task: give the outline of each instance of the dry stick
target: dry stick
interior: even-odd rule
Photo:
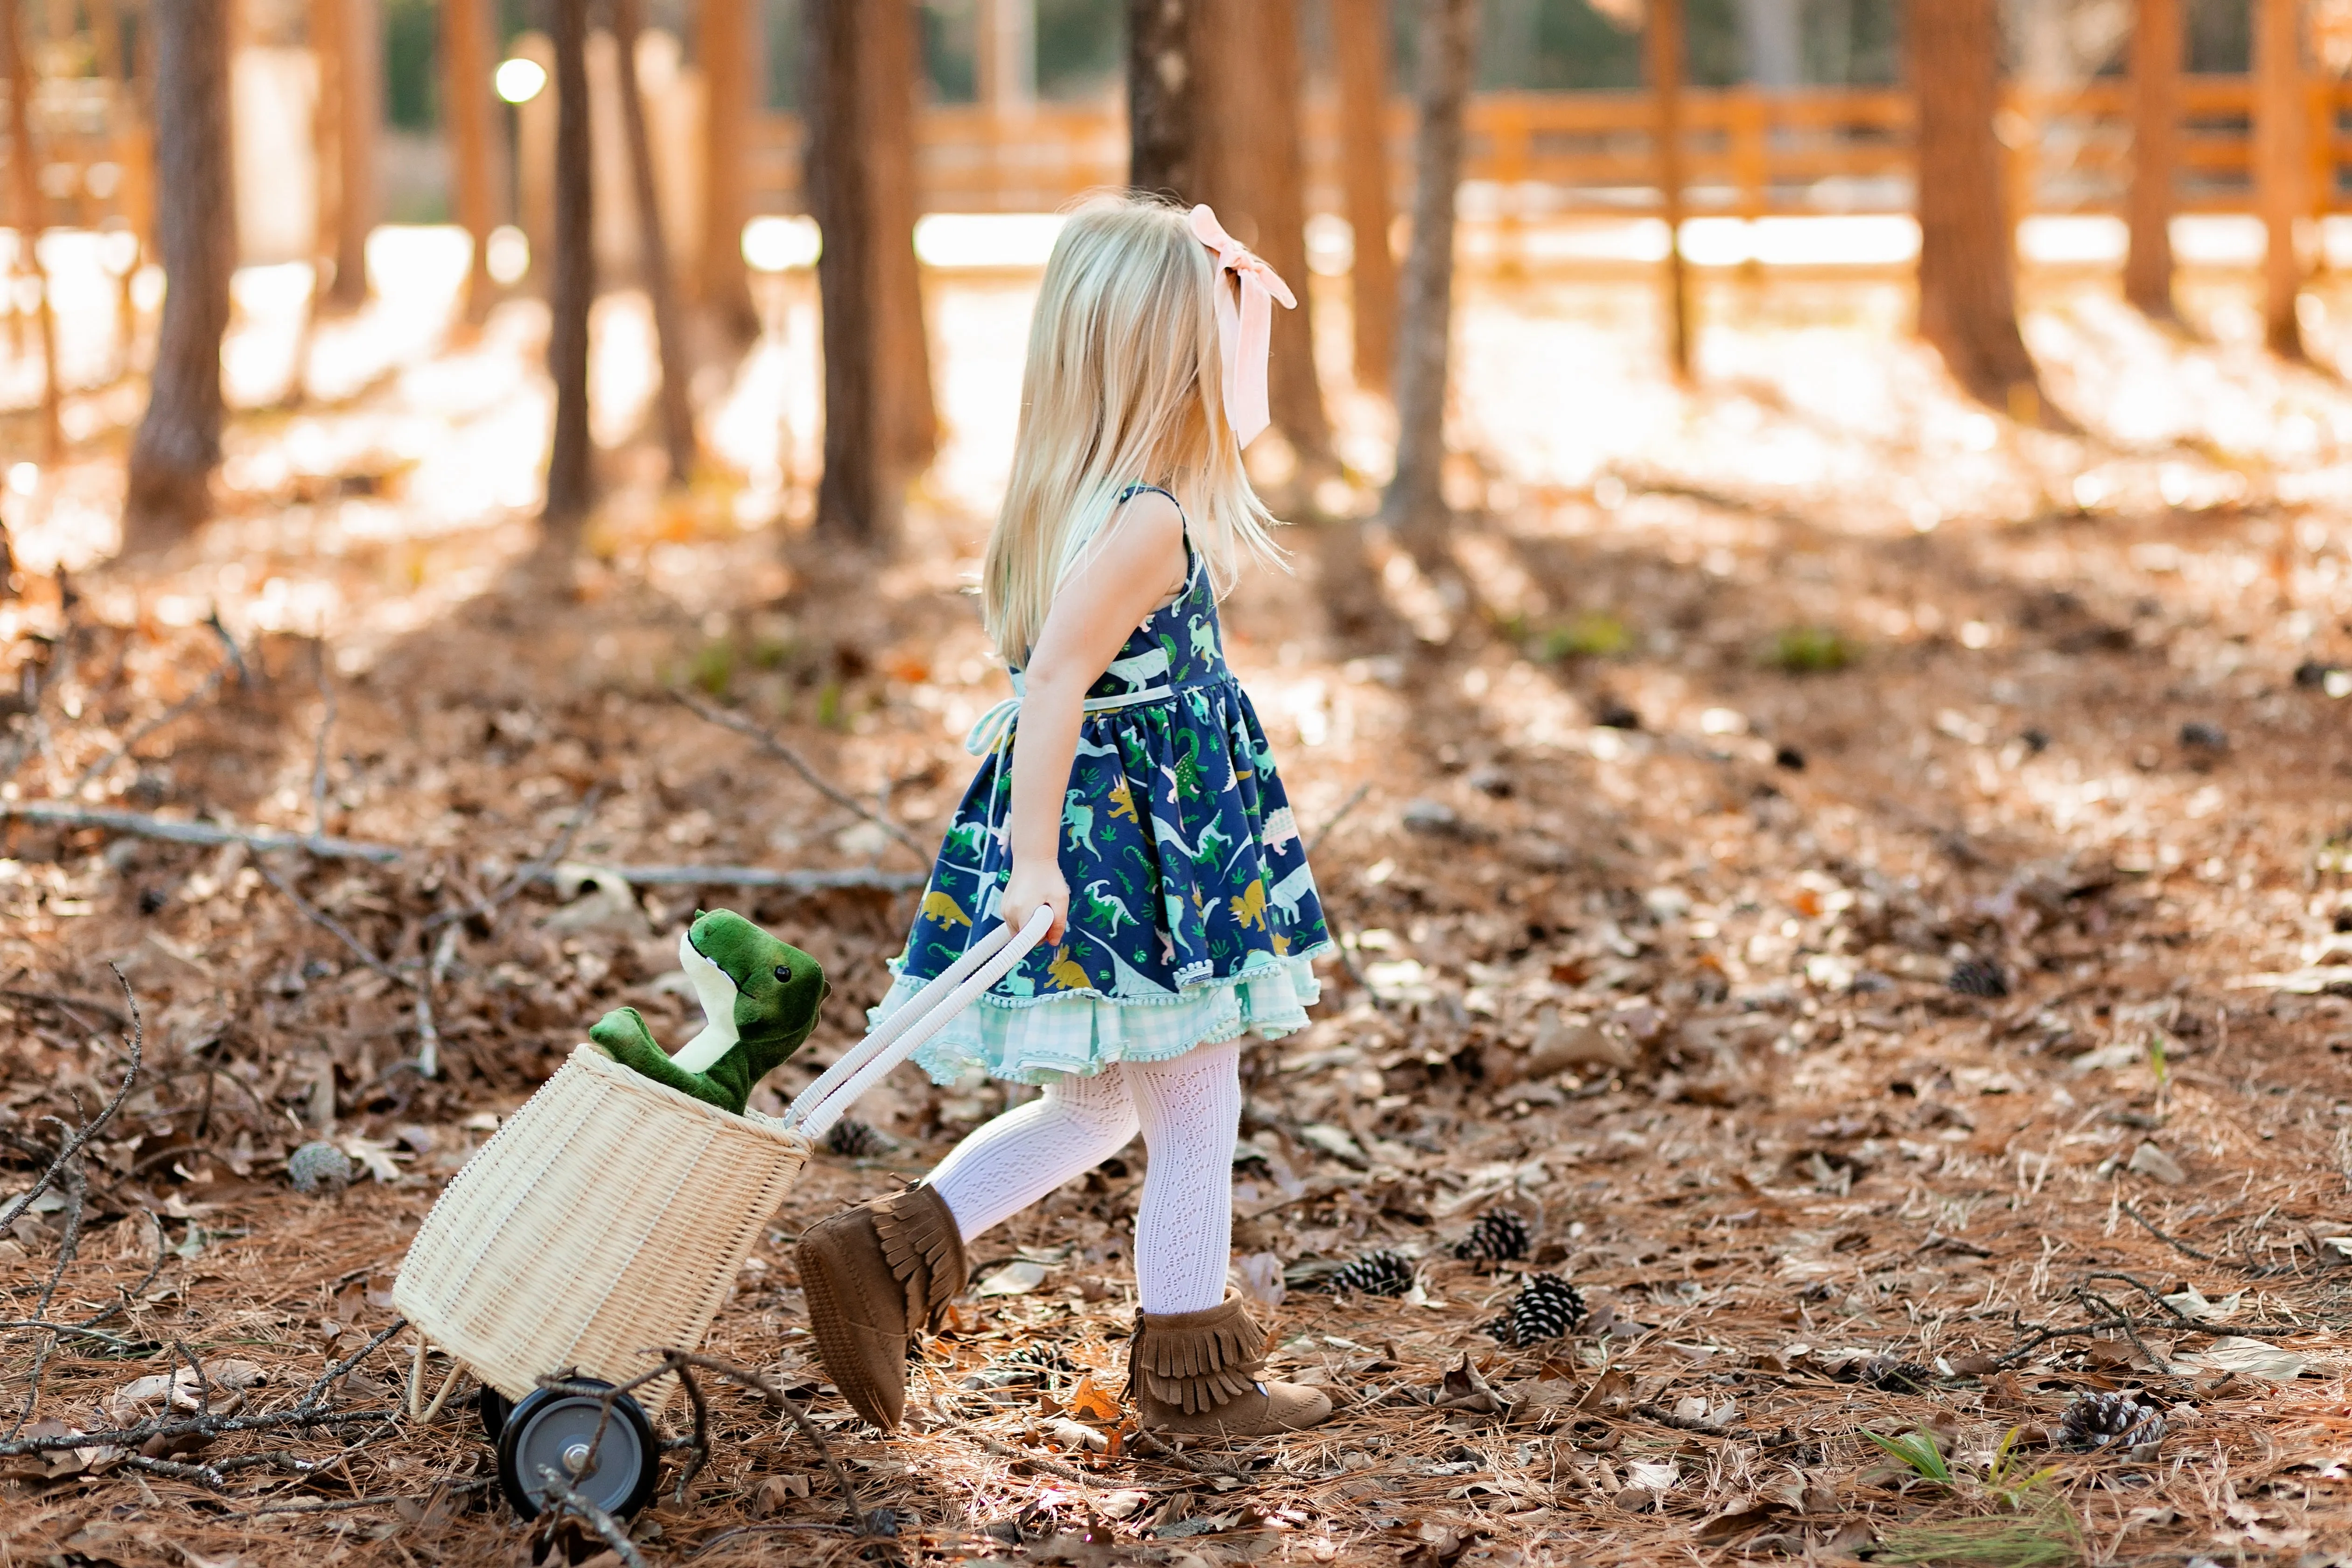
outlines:
[[[690,1369],[680,1367],[677,1371],[678,1381],[688,1396],[692,1418],[692,1433],[688,1442],[690,1459],[681,1469],[674,1491],[675,1506],[684,1508],[690,1482],[710,1460],[711,1452],[709,1432],[709,1411],[707,1400]]]
[[[1024,1465],[1057,1479],[1096,1487],[1116,1487],[1117,1481],[1090,1476],[987,1436],[976,1435],[974,1439],[984,1451]]]
[[[211,610],[205,623],[221,643],[229,664],[236,673],[237,684],[242,687],[253,684],[251,672],[235,638],[231,636],[221,618],[216,604]]]
[[[1372,786],[1370,780],[1359,784],[1306,845],[1305,856],[1310,862],[1328,837],[1368,795]]]
[[[19,1320],[0,1320],[0,1330],[46,1331],[51,1334],[94,1340],[123,1352],[138,1352],[152,1349],[148,1345],[79,1325],[56,1322],[44,1319],[23,1319]]]
[[[141,1071],[143,1044],[143,1026],[136,998],[120,969],[110,963],[109,967],[124,991],[131,1032],[130,1064],[121,1085],[98,1115],[68,1139],[51,1163],[26,1192],[17,1195],[0,1215],[0,1231],[5,1231],[54,1181],[61,1170],[100,1130],[111,1120],[128,1096]]]
[[[266,879],[290,901],[302,915],[335,936],[368,967],[396,984],[415,988],[418,982],[402,974],[378,956],[344,926],[331,916],[310,903],[262,859],[257,858],[255,864]]]
[[[2175,1325],[2184,1331],[2217,1336],[2236,1336],[2271,1338],[2291,1338],[2311,1331],[2304,1329],[2225,1323],[2193,1318],[2176,1308],[2153,1288],[2137,1278],[2126,1274],[2103,1271],[2084,1275],[2083,1284],[2104,1280],[2114,1280],[2127,1284],[2145,1295],[2170,1316]]]
[[[131,732],[112,751],[83,770],[67,789],[68,796],[77,796],[86,785],[103,776],[141,742],[185,715],[218,689],[228,669],[226,665],[214,671],[192,692]]]
[[[659,1352],[664,1358],[666,1371],[695,1366],[759,1393],[789,1417],[817,1451],[841,1491],[848,1511],[850,1526],[860,1536],[870,1532],[861,1500],[846,1469],[802,1406],[781,1389],[756,1373],[711,1355],[672,1349]]]
[[[434,994],[454,958],[458,928],[454,924],[445,927],[435,947],[423,980],[416,987],[416,1012],[419,1048],[415,1060],[418,1072],[425,1079],[438,1078],[441,1038],[434,1008]]]
[[[128,1016],[107,1004],[50,993],[11,988],[0,988],[0,998],[47,1005],[65,1013],[69,1020],[83,1027],[89,1026],[84,1020],[75,1016],[74,1009],[85,1009],[107,1017],[119,1026],[126,1026],[129,1022]]]
[[[626,1533],[609,1513],[577,1491],[553,1467],[541,1466],[540,1477],[548,1495],[562,1510],[574,1513],[593,1530],[629,1568],[646,1568],[645,1561]]]
[[[706,703],[684,689],[672,688],[671,696],[702,719],[750,739],[766,753],[783,762],[826,798],[877,826],[920,860],[929,861],[931,857],[898,825],[824,778],[795,751],[772,733],[744,719]]]

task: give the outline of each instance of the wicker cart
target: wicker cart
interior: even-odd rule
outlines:
[[[584,1044],[452,1179],[421,1226],[397,1275],[393,1300],[420,1335],[470,1369],[482,1384],[482,1412],[509,1500],[527,1518],[545,1505],[550,1471],[610,1513],[634,1514],[653,1493],[659,1453],[650,1417],[675,1389],[668,1377],[647,1385],[648,1400],[597,1395],[648,1369],[654,1347],[698,1348],[761,1229],[792,1188],[817,1141],[865,1091],[1010,971],[1043,935],[1050,915],[1042,910],[1020,933],[1000,924],[818,1079],[779,1117],[730,1113],[644,1078]]]

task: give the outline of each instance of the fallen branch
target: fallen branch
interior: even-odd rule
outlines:
[[[629,1568],[646,1568],[644,1559],[627,1534],[611,1514],[578,1492],[555,1468],[542,1465],[539,1468],[540,1479],[549,1497],[562,1510],[571,1512],[584,1521]]]
[[[915,890],[927,884],[928,871],[894,872],[864,868],[832,870],[782,870],[740,866],[680,865],[677,866],[594,866],[583,868],[606,872],[634,886],[702,886],[773,889],[802,893],[834,889]],[[554,881],[557,878],[551,870],[540,879]]]
[[[787,1415],[817,1451],[843,1495],[851,1530],[861,1535],[868,1533],[868,1521],[856,1490],[846,1469],[802,1406],[781,1389],[757,1373],[710,1355],[671,1349],[658,1352],[664,1359],[663,1372],[681,1372],[688,1367],[699,1368],[759,1394]]]
[[[67,1139],[51,1163],[32,1185],[0,1211],[0,1231],[5,1231],[56,1179],[63,1167],[112,1119],[130,1093],[139,1075],[142,1059],[143,1026],[134,993],[118,968],[109,964],[125,995],[131,1029],[130,1061],[121,1086],[97,1115]]]
[[[257,858],[255,864],[260,874],[306,918],[336,937],[368,967],[395,984],[415,988],[419,982],[403,974],[376,954],[339,921],[304,899],[286,879],[278,876],[264,860]]]
[[[975,1440],[983,1450],[1001,1458],[1027,1466],[1045,1474],[1065,1480],[1094,1487],[1113,1487],[1119,1483],[1091,1476],[982,1435],[975,1435]]]
[[[441,1038],[434,1005],[434,994],[454,959],[458,929],[454,923],[442,931],[427,965],[423,982],[417,986],[416,1015],[419,1046],[415,1065],[422,1078],[437,1078]]]
[[[771,732],[743,718],[707,703],[685,689],[672,688],[671,694],[678,702],[701,718],[752,741],[761,751],[783,762],[826,798],[878,826],[926,865],[932,857],[902,826],[823,776],[793,749]]]

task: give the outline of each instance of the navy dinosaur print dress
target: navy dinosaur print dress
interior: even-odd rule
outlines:
[[[1271,1038],[1304,1026],[1319,990],[1309,961],[1330,947],[1311,873],[1269,747],[1251,702],[1225,663],[1209,572],[1188,541],[1186,588],[1137,628],[1089,694],[1062,816],[1060,868],[1073,895],[1063,941],[1034,951],[1013,973],[918,1052],[915,1059],[942,1084],[977,1066],[994,1078],[1036,1084],[1059,1074],[1093,1074],[1110,1062],[1161,1060],[1249,1032]],[[1011,724],[983,720],[973,740],[986,752],[947,833],[890,992],[869,1016],[878,1024],[993,924],[1010,869]]]

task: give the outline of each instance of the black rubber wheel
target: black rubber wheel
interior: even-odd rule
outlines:
[[[499,1442],[513,1406],[511,1402],[493,1386],[484,1383],[480,1387],[477,1403],[480,1422],[488,1440],[495,1447]]]
[[[498,1444],[499,1479],[506,1496],[521,1518],[535,1518],[545,1506],[546,1489],[541,1468],[553,1468],[584,1498],[618,1519],[632,1517],[651,1500],[657,1482],[659,1448],[647,1416],[637,1402],[626,1394],[615,1398],[592,1467],[584,1465],[603,1414],[601,1398],[583,1393],[541,1387],[514,1405],[507,1415]],[[574,1379],[574,1388],[605,1390],[612,1385],[591,1379]]]

